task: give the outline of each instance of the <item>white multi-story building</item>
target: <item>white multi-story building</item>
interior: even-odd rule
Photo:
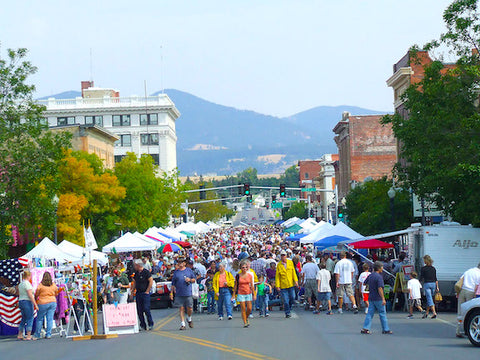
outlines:
[[[136,96],[126,97],[120,97],[117,91],[110,89],[95,88],[92,82],[82,82],[82,96],[74,99],[60,99],[50,98],[39,102],[47,108],[45,115],[50,127],[78,124],[79,125],[100,125],[120,138],[114,145],[115,162],[119,161],[129,152],[134,152],[139,156],[149,153],[162,171],[169,172],[177,168],[176,149],[177,140],[175,123],[180,114],[171,99],[165,93],[157,96],[141,97]]]

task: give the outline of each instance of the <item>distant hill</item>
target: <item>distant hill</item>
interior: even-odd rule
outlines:
[[[286,167],[296,164],[298,160],[319,158],[326,153],[335,153],[337,150],[334,142],[332,129],[340,119],[344,110],[356,115],[382,114],[382,112],[351,106],[320,106],[285,118],[281,118],[217,104],[200,98],[189,93],[173,89],[163,91],[173,100],[181,115],[176,124],[177,136],[177,162],[181,175],[232,175],[250,166],[257,168],[258,172],[263,174],[283,172]],[[40,98],[45,99],[52,97],[61,99],[80,97],[82,92],[68,91]],[[151,95],[158,95],[159,91]]]
[[[61,93],[45,96],[37,99],[40,100],[47,100],[48,98],[65,99],[73,99],[77,97],[81,97],[82,95],[82,93],[78,91],[74,91],[73,90],[69,91],[66,91]]]
[[[319,106],[290,116],[284,119],[293,124],[306,128],[313,129],[317,131],[325,127],[331,130],[329,131],[319,131],[317,134],[317,138],[318,142],[323,142],[327,143],[334,140],[332,131],[335,126],[342,117],[343,112],[348,112],[354,115],[376,115],[385,114],[386,112],[371,110],[354,106],[342,105],[340,106]]]

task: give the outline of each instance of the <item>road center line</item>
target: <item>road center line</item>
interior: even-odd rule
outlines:
[[[274,360],[278,360],[278,359],[260,354],[241,349],[228,346],[223,344],[217,343],[202,339],[185,336],[164,331],[156,331],[155,333],[161,336],[167,337],[181,341],[193,343],[202,346],[213,348],[222,351],[234,354],[240,356],[252,359]]]

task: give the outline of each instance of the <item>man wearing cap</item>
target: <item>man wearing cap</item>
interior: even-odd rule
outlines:
[[[150,291],[153,284],[153,279],[150,272],[144,268],[144,264],[142,259],[135,259],[134,264],[135,273],[134,275],[131,289],[132,295],[136,289],[136,302],[137,312],[140,322],[140,328],[143,330],[147,330],[147,326],[145,322],[145,315],[147,318],[149,329],[153,328],[154,324],[150,309]]]
[[[172,286],[170,296],[172,302],[175,294],[175,305],[179,307],[179,311],[181,322],[180,330],[186,330],[185,321],[185,311],[187,314],[187,321],[190,328],[193,328],[193,322],[191,317],[192,315],[193,309],[192,284],[197,281],[195,275],[192,269],[186,267],[186,258],[179,258],[178,263],[179,267],[174,273],[172,279]]]
[[[295,267],[292,260],[288,259],[286,251],[282,250],[280,254],[282,260],[277,264],[275,280],[275,286],[282,296],[284,309],[286,318],[291,318],[291,310],[295,297],[295,287],[298,287],[298,278],[295,269]]]

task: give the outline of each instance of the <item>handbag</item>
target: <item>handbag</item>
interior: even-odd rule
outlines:
[[[454,286],[455,292],[458,295],[462,289],[464,280],[464,279],[463,275],[455,284]]]
[[[440,292],[437,292],[434,297],[434,301],[438,303],[439,302],[443,301],[443,298]]]

